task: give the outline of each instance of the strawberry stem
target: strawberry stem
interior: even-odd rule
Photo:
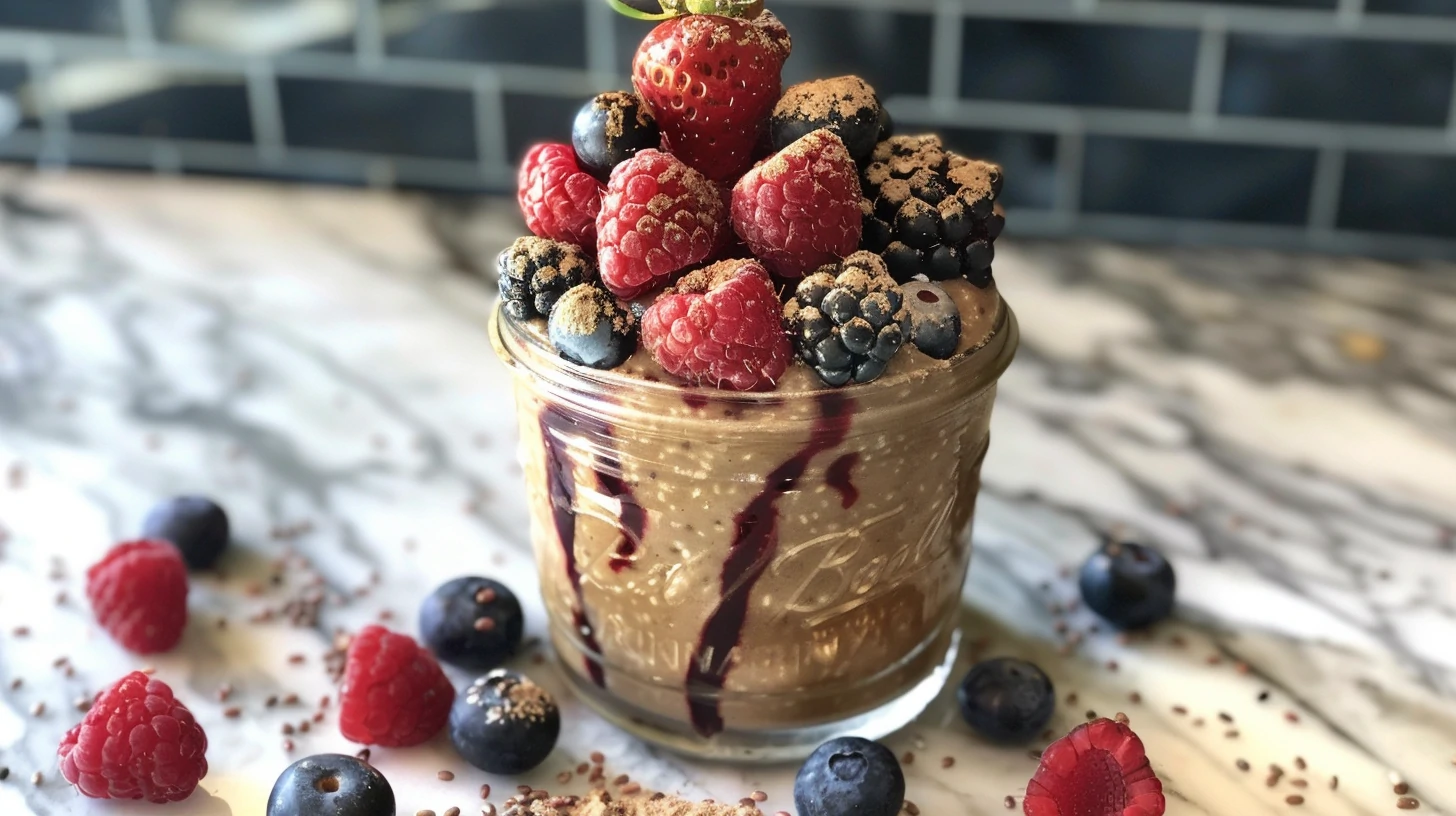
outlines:
[[[661,21],[680,16],[681,12],[666,11],[656,14],[638,9],[628,5],[622,0],[606,0],[607,4],[617,12],[632,19],[648,21]]]
[[[649,21],[661,21],[688,14],[707,14],[751,19],[757,17],[764,9],[764,0],[658,0],[663,11],[659,13],[649,12],[629,5],[623,0],[606,0],[609,6],[625,16],[635,19]]]

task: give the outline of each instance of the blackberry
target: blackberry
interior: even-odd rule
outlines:
[[[558,299],[569,289],[597,278],[595,266],[583,250],[573,245],[535,236],[520,237],[498,256],[498,279],[504,310],[508,316],[523,321],[538,317],[547,317]]]
[[[830,386],[869,382],[880,376],[909,333],[909,312],[905,307],[901,290],[888,273],[884,261],[873,253],[861,251],[853,254],[837,265],[828,265],[801,280],[784,310],[784,322],[802,359]]]
[[[856,75],[800,83],[785,90],[770,119],[769,128],[773,152],[779,151],[815,130],[826,128],[840,137],[856,163],[863,165],[870,157],[878,141],[887,117],[873,88]]]
[[[862,175],[863,248],[881,255],[895,280],[905,282],[920,274],[931,280],[945,280],[960,276],[983,288],[990,284],[995,241],[1004,227],[1004,215],[998,203],[1004,179],[999,165],[961,156],[945,149],[938,136],[894,136],[879,143]]]
[[[572,142],[578,161],[583,168],[601,181],[606,182],[614,168],[643,150],[660,147],[661,135],[656,121],[637,95],[629,92],[615,91],[600,94],[584,105],[575,118],[572,134]]]

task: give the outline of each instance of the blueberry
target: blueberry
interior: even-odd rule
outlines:
[[[837,78],[815,80],[794,85],[784,91],[770,119],[769,129],[773,150],[782,150],[813,131],[826,128],[840,137],[853,159],[861,165],[869,158],[880,138],[883,121],[882,107],[872,87],[859,77],[846,76]]]
[[[947,359],[955,353],[961,334],[961,317],[958,307],[947,291],[937,284],[918,281],[912,281],[901,286],[910,317],[910,341],[923,353],[935,359]]]
[[[393,791],[385,777],[368,764],[354,757],[336,754],[321,754],[302,759],[289,766],[276,781],[268,799],[266,816],[314,816],[321,813],[330,816],[394,816],[396,805]]]
[[[824,743],[805,761],[795,780],[794,797],[799,816],[897,816],[904,802],[905,782],[901,767],[892,752],[882,745],[857,737],[843,737]]]
[[[456,698],[450,715],[450,737],[456,749],[462,757],[476,767],[491,774],[510,775],[522,773],[540,765],[554,748],[560,731],[559,711],[552,697],[543,689],[521,674],[499,668],[478,679]]]
[[[613,169],[643,150],[660,146],[661,138],[658,126],[648,109],[635,94],[628,92],[608,92],[597,96],[582,107],[575,118],[572,134],[572,141],[578,162],[585,170],[604,182],[608,180]]]
[[[518,599],[507,587],[493,580],[479,577],[461,577],[443,584],[427,597],[421,606],[419,620],[422,641],[443,662],[476,672],[485,671],[496,667],[515,654],[521,642],[523,630],[523,613]]]
[[[1079,582],[1083,600],[1089,608],[1120,629],[1137,629],[1147,627],[1168,617],[1174,606],[1176,579],[1172,566],[1158,550],[1137,543],[1108,540],[1088,558],[1081,568]]]
[[[561,296],[551,311],[548,323],[548,337],[560,356],[572,362],[598,369],[615,368],[627,360],[635,350],[637,320],[630,308],[623,306],[603,287],[595,283],[586,283],[574,287]]]
[[[979,663],[970,669],[958,688],[957,697],[963,718],[980,735],[991,741],[1004,744],[1024,743],[1038,736],[1049,722],[1055,707],[1055,695],[1052,682],[1040,668],[1028,662],[1012,658],[996,658]]]
[[[148,513],[142,525],[141,537],[169,541],[180,551],[185,562],[191,569],[206,569],[212,566],[230,543],[230,524],[226,513],[218,504],[208,498],[200,496],[178,496],[159,503]]]

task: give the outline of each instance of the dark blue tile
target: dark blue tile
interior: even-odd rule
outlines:
[[[0,92],[12,92],[17,90],[28,81],[29,76],[27,67],[23,62],[5,60],[0,62]]]
[[[177,84],[132,96],[100,106],[73,111],[70,116],[71,127],[78,132],[246,143],[251,142],[253,138],[246,88],[240,83],[231,79],[203,80],[190,76],[177,79]]]
[[[1390,124],[1442,126],[1448,116],[1456,58],[1456,48],[1446,45],[1263,35],[1234,35],[1229,38],[1221,110],[1227,114]]]
[[[1162,28],[1003,21],[973,19],[966,22],[962,71],[962,94],[970,98],[1096,106],[1185,110],[1189,104],[1199,35],[1194,31]]]
[[[0,0],[0,28],[17,28],[49,31],[117,34],[123,33],[118,0]]]
[[[1054,206],[1056,179],[1056,138],[1053,134],[1012,131],[954,129],[939,129],[946,147],[963,154],[996,162],[1004,167],[1006,181],[1001,201],[1008,206],[1047,209]],[[907,133],[916,129],[906,128]]]
[[[782,74],[785,86],[811,79],[856,73],[870,83],[882,97],[897,95],[925,95],[928,91],[931,20],[927,15],[876,10],[852,10],[790,5],[772,5],[773,9],[792,34],[793,50]],[[640,42],[652,29],[652,25],[616,16],[617,72],[625,77],[630,75],[630,65]]]
[[[1186,3],[1197,3],[1201,5],[1207,5],[1211,4],[1233,6],[1247,6],[1316,9],[1333,9],[1337,7],[1338,0],[1138,0],[1149,4],[1173,2]]]
[[[296,146],[337,149],[370,153],[469,160],[476,158],[473,101],[469,92],[459,90],[346,81],[280,78],[279,93],[287,142]]]
[[[1303,224],[1306,220],[1316,157],[1313,150],[1225,144],[1094,136],[1087,139],[1082,195],[1084,210],[1095,212],[1276,224]]]
[[[1387,13],[1444,16],[1456,16],[1456,3],[1451,0],[1366,0],[1366,10],[1370,13]]]
[[[1427,156],[1353,153],[1348,155],[1337,226],[1355,230],[1417,234],[1456,239],[1456,203],[1451,196],[1456,187],[1456,158]]]
[[[497,3],[478,11],[435,15],[415,29],[389,39],[387,49],[390,54],[420,58],[498,63],[517,63],[572,67],[585,67],[585,28],[583,6],[580,0],[536,0],[532,2]]]
[[[584,103],[584,99],[518,94],[505,94],[507,145],[508,157],[513,164],[517,163],[531,145],[538,142],[553,142],[570,144],[571,140],[571,129],[576,113]]]

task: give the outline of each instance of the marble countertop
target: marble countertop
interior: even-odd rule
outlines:
[[[384,618],[412,630],[417,602],[435,584],[465,571],[502,577],[526,599],[530,635],[544,631],[526,535],[508,380],[484,331],[493,291],[478,275],[520,227],[507,202],[455,206],[404,195],[86,174],[52,177],[13,173],[0,180],[0,755],[0,814],[135,814],[156,806],[85,801],[58,777],[55,745],[79,716],[74,701],[147,664],[187,702],[209,733],[211,771],[194,797],[166,813],[257,816],[289,756],[356,749],[337,735],[332,708],[286,752],[281,727],[309,719],[332,686],[323,664],[334,630]],[[1456,813],[1456,266],[1412,268],[1355,260],[1016,242],[1013,223],[996,274],[1023,323],[1023,350],[1002,385],[978,519],[964,616],[977,652],[1024,655],[1046,667],[1063,697],[1054,727],[1065,731],[1090,712],[1128,714],[1167,786],[1170,815],[1291,813],[1290,794],[1321,816],[1396,813],[1392,773],[1406,781],[1426,812]],[[176,651],[147,661],[127,654],[96,629],[84,605],[82,573],[112,542],[134,534],[153,500],[182,491],[215,495],[232,514],[236,540],[220,575],[193,580],[190,627]],[[595,749],[645,787],[729,800],[762,788],[767,812],[791,808],[792,768],[709,767],[654,753],[566,699],[559,751],[525,780],[489,779],[458,760],[443,736],[425,747],[372,754],[397,791],[401,814],[457,806],[478,813],[480,783],[584,791],[584,780],[556,781]],[[988,747],[958,722],[949,691],[913,726],[887,740],[898,753],[913,752],[907,794],[927,816],[1005,813],[1004,796],[1020,796],[1036,764],[1027,751]],[[1170,552],[1181,578],[1178,620],[1124,643],[1075,606],[1069,571],[1107,530],[1140,537]],[[312,594],[323,602],[296,626],[278,612]],[[518,662],[560,690],[538,653]],[[303,704],[267,706],[292,692]],[[1271,762],[1286,773],[1267,787]]]

